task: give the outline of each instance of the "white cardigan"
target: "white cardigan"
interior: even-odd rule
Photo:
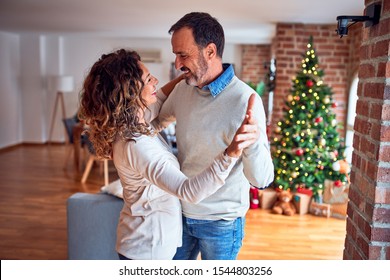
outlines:
[[[114,143],[113,150],[113,160],[123,187],[124,206],[121,212],[117,233],[117,243],[116,248],[119,253],[131,259],[172,259],[177,247],[181,246],[182,234],[182,213],[179,198],[195,204],[212,194],[224,185],[226,179],[237,160],[223,154],[219,154],[211,165],[199,174],[190,179],[182,173],[176,157],[172,154],[168,145],[160,136],[141,136],[136,138],[136,142],[126,142],[119,140]],[[157,96],[161,99],[151,111],[151,118],[154,118],[164,98],[160,91]]]

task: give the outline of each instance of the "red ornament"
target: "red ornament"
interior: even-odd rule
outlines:
[[[333,107],[331,108],[336,108],[337,106],[337,102],[333,102],[331,106]]]
[[[322,117],[318,117],[315,119],[315,123],[319,123],[323,121],[323,118]]]
[[[341,180],[337,180],[334,182],[334,186],[337,187],[341,187],[342,185],[342,184]]]
[[[307,80],[306,85],[306,86],[311,88],[314,84],[315,83],[311,80]]]
[[[299,147],[296,151],[296,155],[301,156],[304,154],[304,150],[300,148]]]

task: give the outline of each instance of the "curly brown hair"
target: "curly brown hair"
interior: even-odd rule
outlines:
[[[154,133],[149,124],[140,122],[139,117],[139,113],[145,111],[140,108],[147,108],[145,101],[142,99],[141,94],[144,84],[142,77],[143,72],[139,65],[141,59],[137,52],[123,49],[107,54],[102,55],[100,59],[94,64],[84,81],[83,87],[81,91],[79,118],[84,121],[89,126],[86,131],[95,151],[97,157],[103,159],[110,159],[112,156],[112,145],[118,136],[127,142],[135,139],[133,138],[142,135],[150,135]]]

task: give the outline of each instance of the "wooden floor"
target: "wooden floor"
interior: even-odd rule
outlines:
[[[70,161],[64,170],[64,163],[66,151],[65,145],[24,145],[0,151],[0,259],[52,260],[58,260],[67,259],[66,204],[67,198],[75,192],[98,192],[103,183],[103,176],[98,165],[94,167],[87,184],[80,183],[81,173],[74,170]],[[296,215],[292,217],[270,214],[268,210],[249,210],[247,215],[246,232],[244,243],[239,255],[238,259],[286,260],[290,259],[305,260],[309,259],[324,260],[337,260],[342,258],[345,234],[345,221],[332,218],[325,218],[308,215]],[[114,167],[110,165],[110,181],[117,178]]]

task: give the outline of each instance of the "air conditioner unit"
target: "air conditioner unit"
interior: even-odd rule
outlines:
[[[161,50],[143,49],[136,49],[137,53],[140,55],[141,59],[142,62],[149,63],[160,63],[162,62],[161,55]]]

